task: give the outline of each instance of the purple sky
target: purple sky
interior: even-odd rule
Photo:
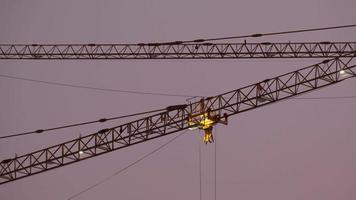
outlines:
[[[168,41],[228,36],[306,28],[354,24],[356,17],[356,0],[272,0],[268,1],[246,0],[208,0],[147,0],[137,1],[51,0],[0,0],[0,43],[112,43]],[[219,125],[217,129],[217,199],[268,200],[356,200],[356,122],[356,99],[335,100],[289,100],[231,117],[228,126]],[[210,96],[234,89],[321,61],[320,59],[282,60],[126,60],[82,60],[62,61],[0,60],[0,74],[11,75],[43,80],[114,89]],[[185,103],[185,98],[123,94],[62,87],[0,78],[0,134],[2,135],[133,113],[164,107],[169,105]],[[201,145],[201,133],[196,131],[187,133],[162,150],[122,174],[74,199],[81,200],[112,199],[149,199],[164,200],[199,199],[199,175],[198,148],[202,146],[203,200],[213,200],[214,145]],[[169,136],[148,142],[0,186],[0,199],[12,200],[23,199],[34,200],[40,199],[63,200],[121,169],[174,136]],[[0,140],[0,160],[29,152],[97,131],[104,126],[95,125],[87,127],[75,128],[42,135]],[[335,41],[355,41],[355,29],[339,30],[247,40],[251,42],[268,41],[272,42]],[[302,96],[307,97],[356,95],[356,80],[348,80],[336,85]],[[106,123],[106,128],[123,122]]]

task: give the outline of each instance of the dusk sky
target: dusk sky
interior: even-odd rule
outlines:
[[[131,43],[160,42],[231,36],[352,24],[356,24],[356,0],[215,0],[101,0],[0,0],[0,44],[23,43],[27,44],[56,43]],[[219,124],[215,130],[217,162],[217,200],[356,200],[356,98],[341,98],[337,99],[295,99],[287,100],[230,117],[228,126]],[[213,96],[320,62],[323,59],[260,59],[240,60],[230,59],[226,60],[0,60],[0,74],[53,82],[111,89],[202,96]],[[0,77],[0,136],[75,123],[129,114],[186,103],[186,98],[176,97],[132,94],[56,86]],[[122,173],[78,196],[74,200],[120,199],[131,200],[146,199],[167,200],[199,199],[199,147],[202,153],[202,200],[214,200],[214,144],[206,145],[202,143],[202,131],[189,131],[164,148]],[[65,200],[111,175],[155,149],[177,135],[177,133],[100,156],[9,183],[0,185],[0,200],[40,199]],[[131,119],[126,119],[101,124],[60,130],[48,133],[0,140],[0,160],[27,153],[95,132],[103,128],[119,125]],[[289,42],[356,41],[356,28],[344,29],[247,39],[248,42]],[[356,96],[356,79],[349,80],[306,94],[300,97],[333,97]],[[230,42],[243,42],[243,40],[233,40]]]

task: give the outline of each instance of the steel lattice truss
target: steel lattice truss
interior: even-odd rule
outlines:
[[[305,68],[272,78],[235,90],[215,96],[209,97],[187,105],[179,106],[174,106],[164,112],[159,113],[118,126],[103,130],[89,135],[47,148],[14,158],[1,161],[0,166],[0,184],[6,183],[66,165],[77,162],[119,149],[177,132],[189,128],[189,120],[192,115],[198,115],[207,112],[211,112],[219,118],[223,118],[263,106],[310,91],[340,82],[341,81],[356,76],[356,63],[354,58],[338,57]]]
[[[36,44],[28,45],[16,44],[14,45],[0,44],[0,59],[200,59],[253,58],[321,58],[341,56],[346,53],[354,52],[356,49],[356,42],[335,42],[291,43],[271,43],[267,42],[261,43],[184,43],[177,41],[178,42],[166,43],[130,44]]]

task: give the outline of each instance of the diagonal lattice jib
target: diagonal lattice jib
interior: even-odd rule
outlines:
[[[242,88],[214,96],[192,102],[185,106],[165,111],[139,119],[117,126],[102,130],[79,138],[30,153],[12,158],[0,161],[0,184],[16,180],[66,165],[77,162],[106,153],[170,134],[189,128],[190,126],[188,122],[190,116],[198,116],[208,112],[212,112],[220,117],[233,115],[276,102],[288,98],[324,87],[356,76],[356,63],[352,56],[350,57],[346,56],[332,59],[288,73],[261,81]],[[103,50],[96,50],[100,52]]]

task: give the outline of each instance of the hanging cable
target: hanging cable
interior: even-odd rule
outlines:
[[[201,142],[202,141],[198,140],[199,144],[198,143],[199,148],[198,151],[199,149],[198,155],[199,153],[199,199],[202,200],[202,165],[201,150]]]
[[[217,134],[218,130],[217,132],[218,127],[216,125],[215,129],[214,150],[214,200],[218,199],[217,198]]]
[[[334,99],[351,99],[356,98],[356,96],[327,96],[329,97],[325,96],[327,97],[297,97],[289,99],[290,100],[308,100],[308,99],[312,100],[316,100],[329,99],[327,100]]]
[[[349,25],[345,25],[337,26],[325,27],[308,29],[304,29],[285,31],[278,32],[260,33],[245,35],[236,36],[224,37],[212,38],[202,39],[188,40],[182,41],[178,41],[162,43],[149,43],[146,45],[153,45],[151,44],[158,45],[176,44],[191,43],[199,43],[211,41],[226,40],[234,39],[253,38],[265,36],[280,35],[290,34],[295,33],[310,32],[328,30],[350,28],[356,27],[356,24],[353,24]]]
[[[153,113],[167,110],[167,108],[163,109],[159,109],[143,112],[132,114],[109,118],[102,118],[98,120],[85,122],[68,125],[61,126],[52,128],[44,129],[39,129],[35,131],[32,131],[15,134],[12,134],[4,136],[0,136],[0,139],[3,139],[8,138],[21,136],[33,134],[37,134],[46,132],[56,130],[62,129],[75,127],[80,126],[97,123],[103,123],[109,121],[125,118],[130,117],[136,116]]]
[[[115,176],[116,176],[122,173],[127,170],[131,167],[135,165],[145,159],[157,152],[166,146],[174,141],[187,132],[187,130],[186,130],[168,141],[162,145],[150,152],[146,154],[134,162],[130,164],[116,172],[109,176],[81,191],[69,197],[67,200],[71,200],[81,195],[86,192],[87,192],[96,187],[108,181]]]
[[[51,128],[45,129],[39,129],[35,131],[24,132],[22,133],[12,134],[4,136],[0,136],[0,139],[22,136],[32,134],[37,134],[50,131],[68,128],[97,123],[102,123],[108,121],[124,118],[135,116],[157,112],[166,110],[168,107],[165,109],[160,109],[143,112],[127,115],[110,118],[103,118],[98,120],[68,125]],[[124,92],[121,90],[116,90],[100,88],[93,88],[93,87],[73,85],[64,83],[51,82],[24,78],[5,75],[0,75],[0,77],[4,77],[7,78],[20,80],[31,81],[41,83],[56,85],[82,88],[89,89],[102,90],[114,92],[119,92],[117,91]],[[294,97],[287,100],[320,100],[327,99],[325,100],[332,99],[352,99],[356,98],[356,95],[350,96],[340,96],[318,97]],[[156,93],[152,93],[132,91],[124,91],[130,93],[132,92],[137,94],[148,95],[146,94],[153,95],[157,95],[185,97],[189,97],[187,102],[190,102],[189,99],[196,98],[202,98],[202,96],[196,96],[173,94]]]
[[[163,96],[176,97],[182,97],[187,98],[194,97],[193,95],[173,94],[166,93],[146,92],[135,91],[129,90],[124,90],[112,89],[93,87],[89,86],[77,85],[65,83],[56,82],[39,80],[35,79],[25,78],[21,77],[13,76],[8,75],[0,74],[0,77],[5,78],[20,80],[33,82],[51,85],[61,86],[68,87],[86,89],[93,90],[110,92],[125,93],[143,95]]]
[[[100,90],[110,92],[116,92],[129,93],[141,95],[152,95],[163,96],[180,97],[189,98],[185,101],[190,102],[189,99],[196,98],[201,98],[205,96],[190,95],[184,94],[159,93],[149,92],[132,91],[126,90],[119,90],[113,89],[101,88],[86,86],[76,85],[64,83],[46,81],[34,79],[12,76],[0,74],[0,77],[8,78],[11,79],[28,81],[47,84],[54,85],[69,87],[87,89],[96,90]],[[356,98],[356,95],[352,96],[340,96],[320,97],[299,97],[291,98],[291,100],[294,99],[292,100],[301,99],[299,100],[308,99],[345,99]]]

